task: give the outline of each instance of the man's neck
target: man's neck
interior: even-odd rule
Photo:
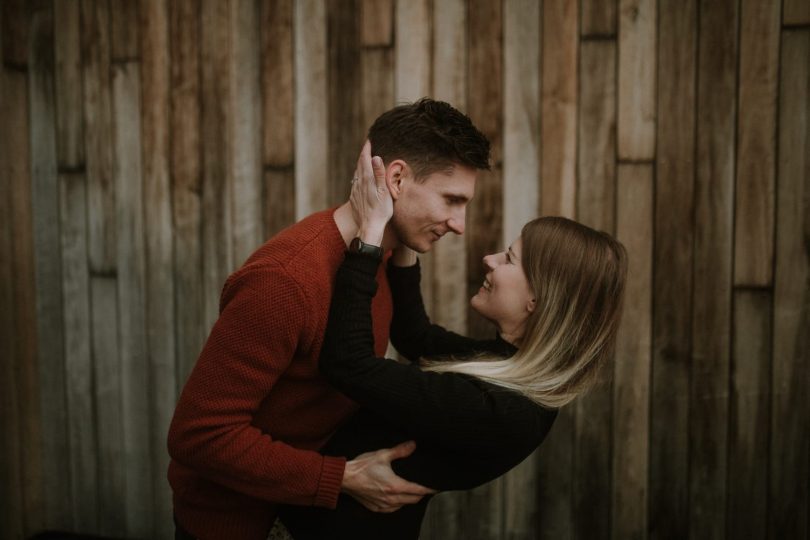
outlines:
[[[358,234],[359,226],[354,220],[350,203],[346,202],[335,210],[333,218],[347,248],[350,243]],[[389,223],[385,230],[382,242],[382,247],[384,251],[392,250],[399,245],[399,241],[395,234],[393,233]]]

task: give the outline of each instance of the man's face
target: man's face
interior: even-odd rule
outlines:
[[[401,242],[410,248],[421,253],[428,252],[436,241],[448,232],[463,234],[465,226],[466,208],[467,204],[474,194],[477,170],[461,165],[455,165],[452,169],[435,172],[418,182],[410,175],[401,182],[400,192],[395,202],[393,216],[391,221],[394,231]]]

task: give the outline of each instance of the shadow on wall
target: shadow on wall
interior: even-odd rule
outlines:
[[[44,531],[28,538],[28,540],[122,540],[117,538],[78,534],[59,531]]]

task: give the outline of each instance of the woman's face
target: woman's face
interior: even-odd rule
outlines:
[[[480,314],[494,323],[505,337],[518,338],[522,336],[524,323],[534,307],[535,299],[522,265],[522,242],[520,236],[506,251],[485,256],[483,261],[487,271],[484,282],[470,302],[472,307]]]

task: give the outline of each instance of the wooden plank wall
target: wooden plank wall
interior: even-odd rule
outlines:
[[[480,175],[464,236],[445,239],[424,260],[424,298],[434,318],[452,329],[478,334],[488,331],[487,323],[468,309],[467,296],[482,280],[481,256],[512,242],[524,222],[539,214],[569,216],[618,236],[631,254],[626,305],[614,363],[591,394],[564,408],[543,447],[507,476],[471,492],[441,494],[433,501],[423,528],[423,538],[774,538],[808,539],[810,495],[810,402],[805,397],[810,362],[810,2],[800,0],[1,0],[0,28],[0,538],[20,539],[47,528],[131,538],[172,538],[165,438],[175,400],[217,314],[219,291],[225,279],[261,241],[308,213],[342,201],[367,129],[376,116],[395,104],[428,95],[451,102],[470,115],[493,142],[492,171]]]

